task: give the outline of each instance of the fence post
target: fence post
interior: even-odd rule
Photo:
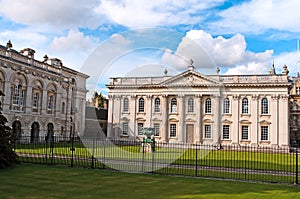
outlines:
[[[51,157],[51,165],[53,165],[54,155],[54,136],[52,136],[50,142]]]
[[[92,148],[93,146],[92,151],[92,163],[91,168],[94,168],[94,157],[95,143],[95,138],[93,139],[93,143]]]
[[[295,182],[297,186],[299,182],[298,181],[298,150],[299,149],[295,148],[296,154],[295,152],[296,156],[296,181]]]
[[[198,144],[196,144],[196,148],[195,161],[195,175],[197,178],[198,174],[198,165],[197,161],[198,157],[197,158],[198,154],[198,147],[197,149]]]
[[[74,149],[75,151],[74,146],[74,132],[73,135],[71,139],[71,150],[70,148],[71,152],[71,167],[75,166],[74,165]]]

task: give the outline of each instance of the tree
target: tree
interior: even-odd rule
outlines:
[[[102,108],[104,107],[105,97],[101,94],[103,93],[97,93],[99,92],[95,91],[93,97],[92,96],[92,101],[95,107],[96,105],[97,109],[98,107]]]
[[[13,150],[13,144],[15,140],[15,136],[13,134],[12,129],[8,126],[6,125],[7,121],[7,118],[2,114],[1,101],[0,103],[0,168],[5,168],[17,162],[17,156],[16,154]],[[2,91],[0,91],[0,97],[4,95]]]

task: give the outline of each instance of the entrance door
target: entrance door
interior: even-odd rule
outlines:
[[[38,122],[34,122],[31,126],[31,143],[37,143],[39,139],[39,124]]]
[[[187,124],[186,127],[186,142],[189,143],[193,143],[194,141],[194,124]]]

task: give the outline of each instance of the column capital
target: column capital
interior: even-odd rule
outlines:
[[[239,100],[240,96],[238,95],[233,95],[232,98],[234,100]]]
[[[255,94],[251,96],[253,101],[257,101],[259,97],[260,96]]]

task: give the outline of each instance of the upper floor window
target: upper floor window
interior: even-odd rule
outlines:
[[[156,98],[154,102],[154,112],[160,112],[160,99],[158,98]]]
[[[242,101],[242,114],[248,114],[249,108],[248,99],[247,98],[243,98]]]
[[[25,102],[25,89],[22,85],[22,81],[20,79],[16,79],[13,85],[12,86],[12,100],[11,105],[12,103],[12,109],[15,110],[23,110]]]
[[[300,87],[296,87],[296,94],[299,95],[300,93]]]
[[[229,114],[230,112],[230,102],[229,98],[225,98],[224,101],[223,113],[225,114]]]
[[[263,98],[261,101],[261,114],[268,114],[268,99],[267,98]]]
[[[143,128],[144,124],[142,123],[138,123],[138,135],[143,135]]]
[[[211,113],[212,111],[212,106],[211,99],[209,98],[207,98],[205,102],[205,113]]]
[[[129,102],[128,98],[124,98],[123,103],[123,112],[128,112],[129,110]]]
[[[298,108],[297,101],[295,99],[293,102],[293,110],[298,110]]]
[[[172,113],[176,113],[177,111],[177,102],[176,98],[172,98],[171,101],[171,111]]]
[[[144,112],[144,100],[145,99],[141,98],[139,100],[139,110],[138,108],[139,112]]]
[[[189,98],[188,101],[188,113],[193,113],[194,111],[194,99],[193,98]]]
[[[228,125],[223,125],[223,139],[229,139],[230,137],[230,126]]]
[[[48,95],[48,106],[47,104],[48,113],[52,113],[53,109],[54,101],[54,96],[55,95],[52,94]]]
[[[39,103],[39,92],[34,92],[33,95],[32,105],[33,109],[38,109]]]

